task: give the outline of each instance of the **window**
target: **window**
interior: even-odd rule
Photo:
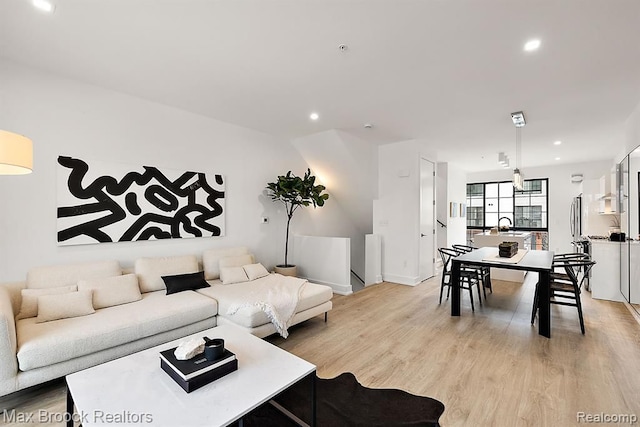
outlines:
[[[491,229],[496,226],[509,226],[510,230],[534,232],[535,240],[540,241],[542,246],[547,241],[548,221],[548,179],[524,180],[523,190],[515,190],[511,181],[478,183],[467,184],[467,222],[468,236]]]

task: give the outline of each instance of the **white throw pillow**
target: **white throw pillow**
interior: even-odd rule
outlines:
[[[203,269],[205,273],[205,280],[214,280],[220,278],[220,268],[219,263],[220,259],[225,257],[241,255],[250,253],[247,247],[232,247],[234,248],[214,249],[210,249],[203,252],[202,259]]]
[[[242,267],[220,267],[220,279],[224,285],[245,282],[249,280],[245,271]]]
[[[257,264],[252,264],[244,265],[243,268],[249,280],[254,280],[258,278],[264,277],[269,275],[269,273],[264,266],[260,263],[255,263]]]
[[[220,259],[219,264],[220,269],[227,267],[242,267],[243,265],[252,264],[254,263],[254,258],[252,254],[246,254],[242,255],[226,257]]]
[[[164,276],[191,273],[195,273],[199,271],[199,267],[197,257],[193,255],[185,256],[162,257],[154,258],[141,258],[135,261],[135,272],[138,277],[140,291],[143,293],[167,289],[161,276]]]
[[[78,290],[92,290],[93,295],[92,299],[94,309],[98,309],[139,301],[142,297],[138,284],[138,280],[135,274],[122,275],[105,278],[89,280],[82,280],[78,282]]]
[[[16,317],[17,320],[34,317],[38,316],[38,297],[42,295],[49,295],[69,293],[77,291],[77,285],[65,286],[52,288],[32,289],[21,289],[22,301],[20,311]]]
[[[43,295],[38,297],[38,315],[36,318],[36,323],[41,323],[56,320],[87,315],[95,313],[92,303],[92,291],[87,290],[72,292],[63,294],[53,295]]]

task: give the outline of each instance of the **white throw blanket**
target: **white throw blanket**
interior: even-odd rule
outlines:
[[[254,280],[253,289],[247,297],[246,302],[233,304],[227,310],[227,315],[232,315],[242,308],[247,307],[255,306],[261,309],[268,317],[275,327],[277,331],[282,337],[287,338],[288,334],[288,328],[292,319],[295,314],[302,290],[307,280],[294,277],[285,276],[276,273]]]

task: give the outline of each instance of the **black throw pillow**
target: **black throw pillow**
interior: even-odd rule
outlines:
[[[167,291],[167,295],[189,290],[195,290],[211,286],[204,280],[204,270],[199,272],[166,276],[161,276],[166,286]]]

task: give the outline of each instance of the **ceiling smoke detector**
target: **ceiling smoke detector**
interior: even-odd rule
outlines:
[[[348,50],[348,45],[344,44],[340,44],[338,47],[338,49],[342,52],[344,52]]]
[[[365,123],[367,124],[364,124],[364,128],[367,129],[372,129],[374,127],[373,124],[369,123]]]

